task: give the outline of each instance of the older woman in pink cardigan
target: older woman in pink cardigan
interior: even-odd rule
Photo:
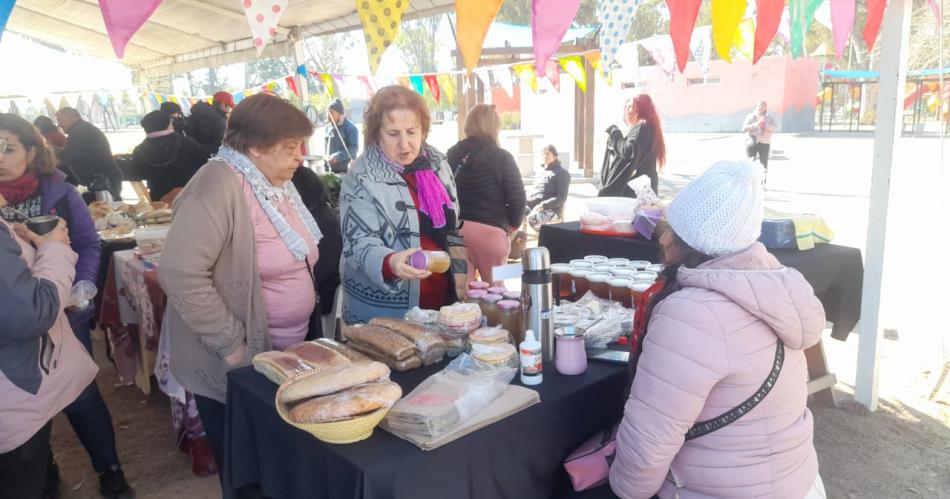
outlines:
[[[803,350],[817,343],[825,323],[824,309],[801,274],[780,264],[758,241],[762,221],[763,197],[760,168],[748,162],[740,164],[717,163],[685,188],[668,207],[669,229],[660,237],[666,263],[664,288],[655,297],[645,336],[632,360],[635,375],[617,438],[617,453],[610,470],[610,486],[622,498],[659,498],[704,499],[717,497],[824,498],[813,441],[813,419],[806,405],[807,366]],[[696,424],[712,420],[742,405],[744,412],[724,426]],[[759,403],[749,403],[747,399],[758,393]],[[705,434],[698,430],[707,426],[715,430]]]

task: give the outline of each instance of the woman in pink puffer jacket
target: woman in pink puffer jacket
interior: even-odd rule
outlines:
[[[681,191],[666,210],[670,228],[660,237],[664,252],[666,284],[655,300],[639,357],[634,356],[635,376],[617,437],[617,454],[610,470],[610,486],[622,498],[671,498],[772,497],[783,498],[824,497],[813,442],[813,419],[807,407],[807,367],[803,350],[817,343],[825,323],[824,309],[799,271],[784,267],[757,241],[762,221],[763,199],[759,168],[747,162],[739,164],[717,163]],[[740,405],[760,388],[772,370],[778,342],[784,343],[784,361],[776,383],[760,403],[735,422],[706,435],[685,442],[685,434],[698,421],[710,420]]]

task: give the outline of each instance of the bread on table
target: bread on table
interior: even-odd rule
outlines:
[[[362,346],[369,347],[397,361],[404,360],[416,354],[416,347],[411,341],[388,329],[372,325],[357,325],[343,328],[343,335],[348,341],[357,343]]]
[[[276,351],[269,351],[260,353],[254,356],[252,363],[256,371],[262,374],[274,383],[279,384],[292,377],[309,371],[313,369],[310,365],[302,362],[296,355],[284,352]]]
[[[308,364],[312,366],[316,369],[326,369],[351,364],[351,360],[342,354],[324,345],[313,342],[305,341],[291,345],[284,350],[284,352],[294,354]]]
[[[402,360],[396,360],[386,354],[379,351],[370,346],[351,341],[349,344],[350,347],[372,359],[385,364],[393,370],[399,372],[403,372],[421,367],[423,363],[419,355],[414,354]]]
[[[370,321],[370,325],[374,325],[386,328],[413,342],[424,365],[429,365],[441,361],[445,353],[445,343],[439,334],[420,325],[404,320],[393,318],[375,318]]]
[[[334,394],[311,399],[295,404],[290,410],[290,418],[297,423],[326,423],[354,418],[377,410],[383,407],[391,407],[402,395],[402,391],[398,384],[390,382],[384,382],[360,385]]]
[[[285,402],[293,402],[337,392],[355,386],[389,379],[390,368],[379,362],[371,361],[369,362],[351,364],[323,371],[318,371],[295,379],[283,387],[280,397]]]
[[[348,358],[352,362],[362,362],[372,360],[361,353],[348,347],[348,346],[329,338],[317,338],[314,342],[335,351]]]

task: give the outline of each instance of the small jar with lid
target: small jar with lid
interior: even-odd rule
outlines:
[[[575,259],[568,262],[572,269],[579,268],[583,268],[589,270],[595,265],[591,262],[583,259]]]
[[[606,299],[610,299],[610,295],[608,283],[608,280],[612,278],[612,274],[605,272],[591,272],[586,277],[589,284],[590,291],[600,298]]]
[[[484,290],[478,289],[469,289],[466,293],[466,302],[471,303],[479,304],[483,296],[488,293]]]
[[[492,286],[490,283],[481,281],[472,281],[468,283],[468,289],[483,290],[487,291],[487,289]]]
[[[608,284],[611,300],[622,304],[626,308],[631,308],[632,304],[630,291],[627,286],[634,281],[632,279],[625,277],[614,277],[608,280]]]
[[[633,274],[638,271],[631,267],[623,266],[625,267],[616,267],[611,270],[611,274],[617,277],[623,277],[632,278]]]
[[[615,267],[624,267],[629,264],[629,259],[625,258],[609,258],[607,263]]]
[[[584,260],[596,265],[597,264],[602,264],[608,262],[608,257],[600,255],[589,255],[584,257]]]
[[[522,322],[522,308],[520,302],[508,299],[497,302],[499,323],[503,329],[508,330],[512,337],[515,344],[520,344],[524,337],[524,332]]]
[[[644,270],[652,264],[650,263],[652,262],[639,260],[629,261],[628,265],[639,270]]]
[[[489,288],[488,288],[487,292],[490,294],[504,295],[504,293],[508,291],[506,287],[502,286],[493,286]]]
[[[512,300],[520,302],[521,300],[521,293],[518,291],[507,291],[502,295],[505,300]]]
[[[434,273],[445,273],[449,269],[451,261],[449,254],[444,251],[437,251],[419,250],[412,254],[409,260],[410,264],[415,268],[428,271]]]
[[[488,294],[482,295],[479,305],[481,308],[482,313],[486,318],[486,324],[489,326],[494,326],[498,325],[498,312],[497,303],[503,299],[502,295],[493,294]]]
[[[637,299],[652,286],[653,286],[653,282],[647,281],[633,281],[628,284],[628,288],[630,292],[631,298],[631,302],[635,307]]]
[[[595,264],[592,271],[600,273],[611,273],[615,267],[609,264],[605,263]]]
[[[567,298],[571,296],[573,292],[572,279],[571,281],[570,273],[572,268],[570,264],[566,264],[561,263],[551,265],[552,279],[555,292],[562,298]]]
[[[586,294],[589,289],[589,283],[586,276],[591,272],[589,269],[579,268],[572,268],[570,273],[573,284],[574,292],[572,297],[576,300]]]

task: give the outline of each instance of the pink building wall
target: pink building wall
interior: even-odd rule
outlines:
[[[683,74],[676,73],[672,83],[658,67],[642,68],[640,75],[644,78],[638,90],[645,91],[651,95],[663,119],[663,129],[668,132],[739,132],[745,115],[751,111],[758,100],[765,100],[783,133],[813,131],[815,115],[814,103],[819,83],[819,62],[812,59],[793,59],[789,57],[763,57],[756,66],[746,60],[734,60],[731,64],[721,60],[711,62],[706,84],[702,83],[703,75],[698,64],[689,63]]]

